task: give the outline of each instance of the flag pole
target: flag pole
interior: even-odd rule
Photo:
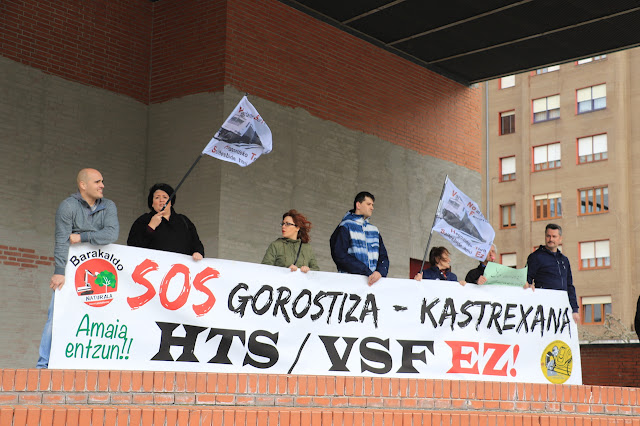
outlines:
[[[172,194],[167,202],[163,207],[161,211],[163,211],[169,203],[171,203],[175,197],[176,193],[188,176],[192,171],[203,156],[202,152],[199,155],[191,166],[183,177],[182,179],[174,190],[173,194]]]
[[[442,188],[440,197],[437,209],[435,214],[434,217],[433,223],[430,229],[430,233],[425,251],[423,258],[422,263],[420,270],[420,273],[422,273],[426,259],[432,236],[433,228],[436,222],[437,218],[438,211],[442,210],[441,209],[442,199],[446,185],[448,181],[448,174],[447,176],[446,174],[444,183]]]

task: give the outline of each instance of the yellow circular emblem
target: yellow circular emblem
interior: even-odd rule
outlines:
[[[556,340],[551,343],[543,350],[540,363],[543,374],[552,384],[561,384],[568,380],[571,375],[572,369],[572,352],[569,346],[562,341]]]

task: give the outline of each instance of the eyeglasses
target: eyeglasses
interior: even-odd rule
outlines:
[[[293,223],[286,222],[282,222],[281,221],[280,226],[287,226],[287,227],[291,226],[295,226],[295,224]]]

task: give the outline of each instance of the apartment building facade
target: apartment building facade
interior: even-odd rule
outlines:
[[[525,266],[529,254],[544,242],[545,225],[555,222],[563,227],[562,251],[570,259],[582,320],[581,331],[602,332],[606,313],[618,318],[626,329],[632,331],[640,287],[637,282],[637,254],[640,226],[638,222],[640,167],[634,166],[640,159],[640,118],[640,49],[632,49],[496,79],[485,84],[485,161],[483,197],[487,214],[496,232],[496,241],[501,263],[520,268]]]

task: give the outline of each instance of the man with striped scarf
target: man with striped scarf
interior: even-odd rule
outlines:
[[[368,285],[372,285],[382,277],[386,277],[388,273],[389,263],[386,249],[377,227],[371,224],[369,220],[373,212],[375,198],[370,192],[359,192],[354,200],[354,208],[347,213],[333,233],[330,239],[331,254],[339,272],[346,273],[364,275],[368,277]]]

